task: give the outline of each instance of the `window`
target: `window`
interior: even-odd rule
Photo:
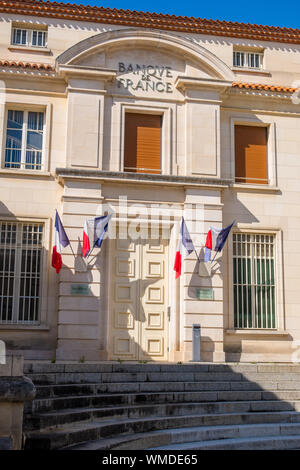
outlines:
[[[125,118],[125,137],[124,160],[124,171],[131,172],[145,173],[160,174],[161,170],[161,136],[162,116],[158,115],[131,113],[126,113]]]
[[[42,163],[43,137],[44,131],[44,113],[40,112],[13,110],[8,110],[6,135],[5,158],[4,167],[7,168],[37,170],[42,170]]]
[[[254,126],[235,125],[234,129],[235,133],[235,180],[237,183],[260,184],[268,184],[267,153],[267,128]]]
[[[275,235],[240,233],[233,233],[233,278],[234,300],[234,327],[238,328],[272,329],[276,328],[275,287]]]
[[[13,28],[12,33],[12,44],[14,45],[32,47],[40,47],[45,48],[47,45],[47,31],[27,29],[17,28]]]
[[[43,224],[27,223],[4,222],[0,222],[0,323],[11,324],[20,324],[37,323],[39,319],[40,287],[43,233]]]
[[[233,66],[236,67],[254,68],[259,69],[263,67],[263,53],[250,52],[242,51],[234,51],[233,54]]]

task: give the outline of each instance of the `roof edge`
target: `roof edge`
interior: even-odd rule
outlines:
[[[24,16],[35,16],[59,19],[71,20],[119,25],[124,25],[132,27],[140,27],[172,31],[176,31],[217,36],[229,37],[295,44],[300,44],[300,29],[292,28],[271,26],[215,20],[155,13],[98,7],[86,6],[74,4],[49,1],[25,0],[0,0],[0,12],[18,14]]]

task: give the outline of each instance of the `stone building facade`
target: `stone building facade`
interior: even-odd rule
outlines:
[[[300,109],[297,88],[300,82],[300,30],[231,23],[28,0],[18,1],[0,1],[0,153],[1,157],[0,212],[1,236],[0,245],[0,338],[5,341],[8,349],[20,352],[28,359],[90,360],[187,361],[192,360],[192,331],[194,323],[201,325],[201,359],[205,361],[295,361],[300,340],[299,306],[300,260]],[[107,212],[114,211],[109,238],[85,261],[81,256],[82,231],[85,220]],[[225,227],[234,220],[235,224],[223,252],[211,263],[203,263],[203,247],[209,226]],[[68,247],[63,251],[63,267],[58,275],[51,266],[54,217],[57,209],[75,252]],[[182,216],[186,222],[197,251],[184,260],[182,276],[176,281],[173,266]]]

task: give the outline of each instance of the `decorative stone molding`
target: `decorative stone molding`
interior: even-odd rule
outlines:
[[[204,177],[181,176],[167,175],[160,175],[141,173],[133,173],[91,170],[62,168],[56,168],[56,177],[62,185],[66,179],[79,179],[83,180],[88,179],[93,179],[99,181],[121,181],[124,183],[134,184],[139,183],[143,185],[147,183],[149,184],[177,186],[179,185],[184,186],[195,186],[216,187],[220,189],[224,189],[232,185],[234,181],[227,179]]]
[[[234,74],[227,65],[211,52],[187,38],[179,37],[175,34],[142,29],[123,29],[105,33],[101,33],[81,41],[68,49],[57,58],[57,64],[62,65],[73,65],[83,60],[83,58],[104,49],[108,47],[125,48],[129,46],[139,47],[147,47],[172,50],[181,56],[188,56],[201,63],[209,69],[214,77],[232,82],[234,79]]]

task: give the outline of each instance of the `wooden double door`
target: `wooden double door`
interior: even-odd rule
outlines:
[[[109,305],[109,330],[110,358],[126,360],[167,360],[168,354],[168,240],[155,239],[151,240],[118,239],[110,241],[110,282]]]

